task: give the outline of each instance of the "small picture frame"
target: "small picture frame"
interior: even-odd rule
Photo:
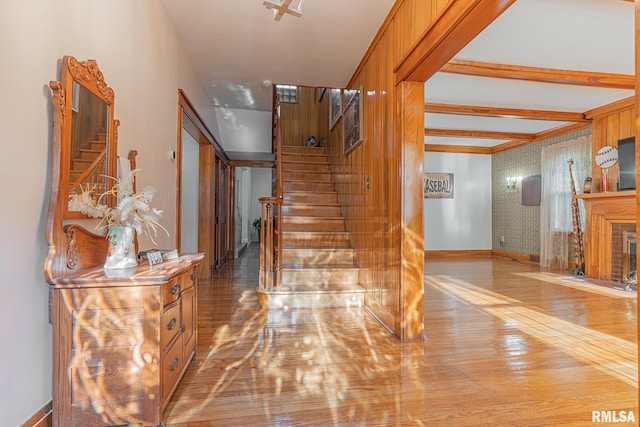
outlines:
[[[362,86],[360,89],[351,91],[352,93],[343,112],[343,136],[344,154],[350,153],[354,148],[363,141],[363,114],[361,94],[362,94]]]
[[[329,89],[329,129],[332,130],[342,113],[342,93],[341,89]]]

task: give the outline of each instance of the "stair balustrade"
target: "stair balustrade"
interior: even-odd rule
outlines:
[[[260,198],[261,208],[260,251],[259,290],[275,290],[281,285],[281,275],[282,219],[283,188],[282,167],[282,137],[280,115],[280,100],[274,89],[272,149],[276,156],[273,186],[272,190],[273,196]]]
[[[282,199],[281,197],[264,197],[259,199],[261,205],[261,209],[260,246],[259,290],[274,290],[278,288],[280,284],[280,271],[281,265],[278,241],[280,226]]]

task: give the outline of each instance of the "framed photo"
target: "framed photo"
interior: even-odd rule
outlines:
[[[361,97],[362,91],[362,86],[359,90],[353,91],[353,94],[347,103],[343,113],[343,136],[344,154],[346,154],[355,148],[357,145],[363,141],[363,113]]]
[[[342,93],[341,89],[330,89],[329,92],[329,127],[330,131],[335,125],[338,119],[342,113]]]

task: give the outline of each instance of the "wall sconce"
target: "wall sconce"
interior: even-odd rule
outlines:
[[[522,178],[518,176],[515,176],[511,177],[507,177],[506,180],[506,188],[508,192],[512,192],[517,190],[517,185],[519,181],[521,181]]]

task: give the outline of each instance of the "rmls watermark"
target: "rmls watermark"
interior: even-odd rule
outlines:
[[[593,410],[592,413],[592,423],[634,423],[635,425],[636,420],[635,415],[633,411],[627,411],[623,410],[619,411],[611,410]]]

